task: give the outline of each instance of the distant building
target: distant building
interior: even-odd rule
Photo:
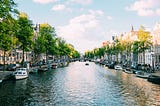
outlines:
[[[154,64],[155,66],[158,65],[160,66],[160,23],[156,23],[153,29],[152,36],[153,34],[153,50],[152,48],[153,54],[152,55],[154,60]]]
[[[109,45],[111,43],[108,41],[106,41],[102,43],[102,45],[103,47]]]

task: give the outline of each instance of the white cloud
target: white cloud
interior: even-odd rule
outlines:
[[[32,0],[37,3],[46,4],[51,2],[55,2],[59,0]]]
[[[156,12],[157,15],[160,16],[160,9],[157,9]]]
[[[65,9],[66,8],[65,5],[61,4],[59,4],[54,6],[53,6],[52,10],[56,11],[60,11]]]
[[[74,47],[81,52],[83,52],[89,49],[92,49],[96,47],[100,47],[101,46],[103,41],[105,41],[107,31],[104,30],[104,26],[107,25],[97,18],[98,17],[102,16],[99,14],[100,15],[90,13],[89,14],[85,14],[75,17],[70,20],[68,25],[57,27],[57,32],[59,36],[63,38],[68,42],[76,46]],[[104,25],[102,25],[101,23],[103,23]]]
[[[92,3],[94,1],[90,0],[70,0],[70,2],[72,2],[84,5],[88,5]]]
[[[154,15],[154,11],[152,10],[148,10],[150,9],[146,10],[148,9],[142,9],[138,11],[138,15],[141,16],[150,16]]]
[[[129,10],[138,10],[136,11],[143,9],[151,8],[156,5],[156,1],[158,0],[139,0],[137,1],[129,7],[126,8]]]
[[[90,13],[94,15],[103,15],[105,13],[103,11],[99,10],[94,10],[96,11],[92,10],[89,10],[89,14]]]
[[[110,16],[107,16],[108,21],[109,20],[110,20],[114,19]]]
[[[138,15],[141,16],[150,16],[155,14],[154,8],[158,5],[159,2],[160,4],[159,0],[138,0],[136,1],[131,5],[127,7],[126,6],[126,10],[131,11],[137,11]]]

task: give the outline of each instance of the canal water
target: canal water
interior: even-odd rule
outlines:
[[[60,68],[46,72],[42,73],[34,74],[30,74],[29,78],[24,80],[20,80],[15,82],[11,82],[13,81],[2,83],[0,86],[0,106],[160,106],[160,86],[149,82],[145,79],[138,78],[132,74],[127,74],[121,71],[117,71],[109,69],[103,66],[98,65],[94,63],[90,62],[89,65],[85,65],[85,62],[73,62],[75,63],[70,63],[68,67]]]

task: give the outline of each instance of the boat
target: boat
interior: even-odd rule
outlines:
[[[55,63],[53,65],[52,63],[52,68],[55,69],[59,66]]]
[[[28,77],[28,69],[26,68],[17,68],[16,71],[13,72],[13,76],[14,75],[16,80],[24,79]]]
[[[115,65],[114,68],[116,70],[123,70],[123,68],[119,65]]]
[[[42,67],[38,69],[38,72],[44,72],[48,71],[48,68],[44,67]]]
[[[38,73],[38,69],[36,68],[32,69],[31,69],[29,73]]]
[[[89,65],[89,63],[84,64],[87,65]]]
[[[150,75],[147,80],[150,82],[157,84],[160,84],[160,76],[154,75]]]
[[[130,68],[126,68],[125,70],[124,68],[124,72],[129,74],[133,74],[133,72]]]
[[[141,71],[137,71],[136,74],[137,77],[143,78],[147,78],[152,74]]]

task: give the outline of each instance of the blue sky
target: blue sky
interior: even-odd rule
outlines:
[[[58,36],[64,38],[67,42],[72,44],[78,51],[83,52],[87,50],[91,50],[94,48],[102,46],[102,42],[110,40],[112,35],[119,35],[122,33],[131,31],[131,26],[133,26],[135,30],[138,30],[141,25],[151,30],[154,27],[155,23],[160,21],[160,0],[14,0],[18,5],[19,11],[27,13],[30,19],[34,24],[39,23],[48,23],[54,27]]]

